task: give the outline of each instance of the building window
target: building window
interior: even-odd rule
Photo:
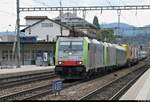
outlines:
[[[41,27],[53,27],[53,23],[41,23]]]
[[[14,53],[11,49],[9,52],[9,55],[10,61],[14,61],[15,57],[15,51]]]
[[[24,51],[24,60],[31,60],[30,51]]]
[[[3,52],[2,50],[2,57],[3,61],[8,61],[8,56],[9,58],[8,53],[8,51],[4,50]]]
[[[36,50],[32,50],[32,60],[36,60]]]
[[[31,28],[29,28],[29,34],[31,34]]]
[[[9,51],[10,59],[11,60],[15,59],[14,58],[13,55],[13,51]]]

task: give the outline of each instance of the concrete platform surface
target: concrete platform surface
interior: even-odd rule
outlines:
[[[121,100],[150,100],[150,69],[146,71],[137,81],[120,99]]]
[[[4,69],[0,69],[0,78],[12,76],[16,76],[28,74],[37,73],[45,72],[50,71],[54,71],[55,66],[43,66],[29,65],[24,65],[26,66],[21,66],[21,68],[14,68]]]

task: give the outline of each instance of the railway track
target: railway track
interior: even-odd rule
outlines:
[[[36,99],[45,95],[49,94],[53,94],[52,89],[52,84],[50,83],[51,84],[47,84],[45,85],[39,86],[29,89],[18,92],[13,93],[6,95],[0,97],[1,102],[2,101],[17,100],[31,100]],[[82,82],[78,81],[73,83],[69,84],[71,83],[64,84],[63,88],[67,88],[72,86],[75,85],[76,85]]]
[[[128,74],[127,75],[115,80],[113,80],[110,82],[109,82],[105,85],[101,87],[86,95],[80,98],[79,100],[117,100],[132,86],[136,81],[150,66],[146,64],[145,66],[139,69],[135,70],[135,71]]]
[[[51,87],[52,89],[52,85],[50,88],[49,86],[49,90],[41,92],[29,97],[28,97],[23,100],[34,100],[39,99],[43,96],[45,96],[49,94],[53,94]],[[79,81],[71,83],[66,83],[63,85],[63,89],[65,89],[73,86],[78,84],[82,82],[83,81]]]
[[[23,91],[16,92],[2,96],[0,96],[0,100],[4,101],[13,100],[32,100],[39,99],[39,98],[49,94],[52,94],[52,90],[51,87],[52,87],[51,83],[43,85],[42,85],[32,88],[23,90]],[[85,82],[85,79],[84,81],[80,81],[72,83],[66,84],[65,83],[63,87],[64,89],[75,85],[76,85],[80,83]],[[119,96],[119,94],[122,92],[120,92],[117,94],[116,94],[118,91],[115,93],[116,96],[112,96],[108,98],[103,98],[106,99],[112,99],[112,100]],[[41,77],[41,76],[45,76],[41,74],[42,75],[40,76],[36,75],[38,76],[39,79],[37,79],[37,77],[34,77],[35,81],[42,80],[44,79]],[[89,95],[82,97],[81,100],[87,100],[87,97],[91,95],[89,93]],[[52,77],[52,75],[50,75],[54,73],[47,73],[48,74],[48,78],[51,78],[49,77],[53,78]],[[33,81],[33,79],[30,80],[32,83]],[[115,82],[114,80],[112,83]],[[20,81],[19,83],[21,84]],[[29,79],[28,81],[29,83]],[[26,81],[25,83],[27,83]],[[110,87],[112,87],[111,85]],[[146,71],[146,68],[145,69]],[[113,98],[112,97],[113,97],[115,98]]]
[[[44,80],[51,78],[53,78],[57,76],[53,73],[55,72],[42,72],[44,73],[40,73],[25,75],[17,76],[4,78],[0,78],[0,89],[10,88],[11,87],[19,85],[26,84],[32,82]]]

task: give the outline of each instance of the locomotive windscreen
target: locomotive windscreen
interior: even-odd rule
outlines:
[[[61,41],[59,45],[59,59],[61,60],[68,59],[81,60],[83,48],[83,42],[79,41]]]
[[[60,42],[60,49],[58,50],[63,51],[82,51],[83,48],[82,43],[83,42]]]

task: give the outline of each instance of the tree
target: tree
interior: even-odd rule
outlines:
[[[99,30],[100,28],[99,22],[97,16],[94,16],[93,23]]]
[[[105,29],[101,30],[98,30],[96,34],[97,40],[105,42],[103,41],[107,42],[111,42],[114,41],[116,37],[115,38],[114,31],[111,29]]]

